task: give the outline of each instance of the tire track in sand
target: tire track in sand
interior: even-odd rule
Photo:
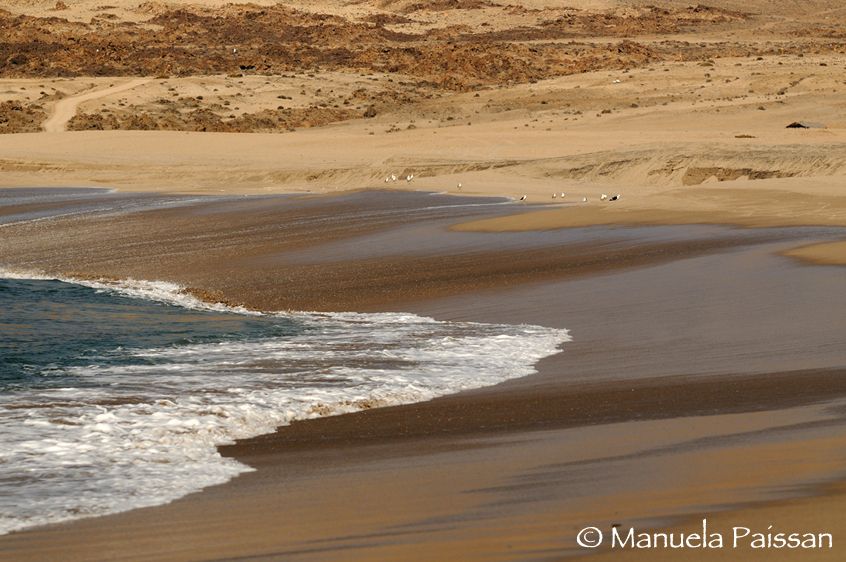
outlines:
[[[67,124],[76,114],[78,106],[84,102],[128,90],[149,82],[152,78],[139,78],[130,81],[99,89],[89,90],[82,93],[67,97],[60,100],[55,104],[50,115],[42,125],[42,129],[49,133],[66,131]]]

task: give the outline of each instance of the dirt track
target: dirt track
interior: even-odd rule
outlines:
[[[140,78],[116,84],[106,88],[100,88],[88,91],[59,100],[54,106],[50,115],[43,125],[43,131],[50,133],[62,132],[66,131],[68,122],[76,115],[78,106],[83,102],[92,100],[129,90],[146,83],[151,80],[148,78]]]

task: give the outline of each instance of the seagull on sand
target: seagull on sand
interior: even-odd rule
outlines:
[[[552,194],[552,199],[556,199],[557,198],[557,194],[555,193]]]
[[[406,181],[410,183],[413,180],[414,176],[413,174],[410,174],[406,176]]]
[[[527,194],[526,196],[525,194],[521,196],[519,200],[522,201],[526,201],[527,199]]]
[[[600,200],[604,201],[608,199],[608,195],[604,193],[600,195]]]
[[[390,180],[393,181],[397,181],[397,176],[395,174],[391,174],[390,176]]]
[[[615,195],[611,196],[609,199],[609,201],[616,201],[620,199],[621,197],[620,193]]]
[[[459,182],[457,185],[457,188],[460,192],[462,189],[462,183]]]
[[[560,194],[560,198],[562,198],[562,199],[566,197],[566,193],[565,192],[561,192]]]
[[[583,197],[582,200],[583,203],[589,202],[588,201],[587,197]]]

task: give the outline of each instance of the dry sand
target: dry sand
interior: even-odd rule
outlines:
[[[367,187],[445,191],[466,194],[527,195],[530,202],[571,204],[566,208],[467,227],[487,230],[549,228],[587,224],[720,222],[745,225],[846,225],[842,194],[845,160],[842,97],[835,93],[846,77],[843,66],[818,67],[827,57],[769,57],[763,61],[719,58],[713,68],[685,62],[638,69],[625,74],[595,72],[473,94],[457,94],[383,115],[280,134],[207,133],[155,131],[115,131],[77,132],[47,137],[38,134],[0,135],[1,183],[7,186],[81,185],[136,190],[229,193],[329,192]],[[129,90],[82,104],[151,103],[171,87],[202,97],[227,80],[212,77],[148,81]],[[251,90],[256,101],[238,102],[238,112],[260,111],[299,86],[297,80],[274,78],[263,96],[255,78],[235,87],[233,95]],[[823,121],[827,129],[785,130],[785,125],[798,120]],[[340,90],[347,79],[324,75],[308,88],[315,91],[327,80]],[[383,181],[390,174],[415,174],[413,183]],[[600,202],[600,194],[623,194],[619,202]],[[71,93],[81,89],[75,83],[54,85]],[[95,88],[105,88],[117,81],[99,79]],[[843,253],[826,252],[827,260],[842,260]],[[444,112],[464,114],[444,122]],[[715,76],[713,85],[702,78],[706,72]],[[793,80],[799,84],[778,95]]]
[[[841,398],[842,269],[797,264],[777,253],[815,264],[846,264],[840,226],[846,226],[846,122],[843,9],[841,1],[713,1],[721,11],[688,11],[687,2],[667,2],[668,15],[634,1],[608,0],[434,3],[309,1],[283,4],[302,12],[289,13],[264,0],[255,36],[239,36],[205,57],[173,48],[182,10],[219,17],[224,34],[240,29],[244,9],[216,1],[159,3],[31,0],[6,7],[2,29],[30,41],[52,25],[80,38],[76,48],[48,57],[38,44],[23,59],[11,52],[0,75],[0,130],[143,128],[0,135],[0,186],[90,186],[132,191],[229,195],[304,192],[332,194],[369,187],[503,196],[556,207],[408,215],[422,195],[268,201],[249,198],[193,208],[4,228],[0,240],[3,262],[67,273],[173,279],[209,298],[264,308],[411,310],[447,319],[544,323],[577,330],[567,352],[539,365],[539,375],[490,390],[403,409],[388,409],[300,424],[229,450],[261,470],[166,506],[0,538],[0,559],[217,559],[243,556],[295,560],[555,559],[573,553],[578,526],[622,522],[663,527],[710,515],[715,525],[778,523],[781,527],[825,529],[846,537],[842,484],[843,428]],[[716,224],[745,227],[816,226],[824,229],[699,231],[621,234],[615,225]],[[305,51],[302,43],[262,51],[262,17],[272,29],[286,23],[326,50]],[[772,559],[772,552],[687,552],[684,559]],[[837,549],[796,555],[799,560],[842,560]],[[315,236],[314,219],[344,217]],[[66,18],[70,23],[12,19],[18,15]],[[785,129],[794,120],[823,124],[821,128]],[[363,220],[355,213],[376,207],[377,218]],[[313,58],[292,63],[287,49]],[[147,37],[151,50],[141,49],[131,37]],[[600,202],[602,194],[623,194],[618,202]],[[648,551],[645,560],[680,558]],[[243,228],[253,234],[231,240],[232,231]],[[415,181],[383,182],[392,173]],[[338,18],[321,30],[323,13]],[[239,69],[256,61],[270,70]],[[566,227],[612,226],[586,232]],[[115,37],[109,51],[97,38]]]

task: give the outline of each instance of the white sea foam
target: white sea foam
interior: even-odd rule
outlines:
[[[0,506],[0,533],[36,525],[165,503],[205,487],[227,481],[250,467],[219,455],[215,446],[268,432],[296,420],[354,411],[365,408],[414,402],[531,374],[537,361],[556,352],[569,338],[567,331],[540,327],[444,322],[409,314],[309,313],[274,313],[266,315],[296,323],[296,335],[135,350],[116,350],[122,361],[67,368],[64,373],[84,383],[71,387],[21,391],[0,395]],[[118,282],[65,279],[94,289],[191,308],[259,315],[266,314],[202,302],[172,283],[128,280]],[[0,270],[0,277],[50,279],[44,275]]]

